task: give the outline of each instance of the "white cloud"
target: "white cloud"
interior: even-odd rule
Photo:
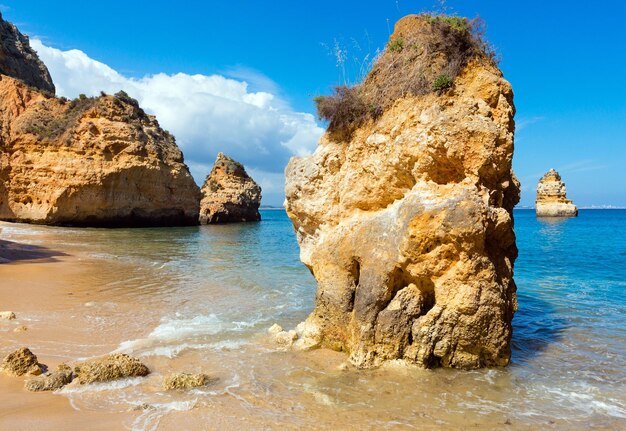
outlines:
[[[531,117],[523,117],[516,119],[516,132],[520,132],[525,129],[529,126],[537,123],[542,121],[546,118],[542,116],[533,116]]]
[[[57,95],[73,98],[80,94],[97,95],[101,91],[112,93],[123,90],[136,99],[147,112],[156,115],[161,126],[173,133],[197,182],[201,184],[208,173],[217,154],[221,151],[241,162],[255,174],[264,190],[265,202],[273,204],[282,202],[283,178],[282,173],[289,158],[293,155],[304,155],[313,151],[323,131],[316,123],[312,114],[293,111],[287,102],[272,92],[264,91],[251,92],[247,82],[265,82],[264,87],[276,92],[276,86],[268,78],[249,70],[239,70],[239,80],[217,75],[192,75],[181,73],[170,75],[160,73],[139,78],[125,77],[107,65],[91,58],[83,52],[75,49],[64,51],[44,45],[39,39],[32,39],[31,44],[50,71],[57,90]]]

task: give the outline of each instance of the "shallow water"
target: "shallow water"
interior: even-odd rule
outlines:
[[[341,354],[325,351],[299,353],[279,351],[266,341],[266,330],[274,321],[289,329],[304,319],[313,307],[316,282],[300,261],[291,224],[283,211],[263,211],[261,223],[162,229],[78,229],[2,224],[2,239],[55,249],[76,258],[84,273],[63,282],[64,295],[44,310],[33,307],[21,313],[36,330],[37,324],[55,326],[57,335],[30,339],[29,346],[40,355],[69,361],[117,350],[141,357],[154,372],[149,378],[62,389],[57,395],[68,398],[75,409],[120,412],[145,403],[152,406],[140,412],[129,426],[135,430],[198,428],[299,429],[432,429],[441,428],[486,429],[507,427],[511,429],[616,429],[626,425],[626,323],[626,210],[582,210],[577,219],[537,220],[532,210],[515,211],[519,255],[515,269],[520,308],[514,319],[513,355],[510,367],[469,372],[391,368],[368,371],[340,371],[338,367],[346,358]],[[203,390],[169,393],[159,389],[164,375],[171,372],[207,372],[219,380]],[[0,346],[4,352],[18,343],[18,337],[4,324]]]

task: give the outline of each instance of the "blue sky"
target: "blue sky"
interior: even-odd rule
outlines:
[[[343,78],[327,49],[337,42],[349,51],[349,81],[356,80],[358,73],[352,58],[361,58],[384,46],[395,21],[403,15],[435,9],[438,2],[401,0],[296,2],[292,1],[189,1],[177,3],[154,1],[149,3],[122,1],[92,2],[83,6],[67,1],[20,1],[0,0],[4,18],[16,24],[24,32],[48,46],[64,51],[77,48],[89,57],[105,64],[125,77],[138,79],[161,73],[172,75],[178,73],[225,76],[249,83],[248,92],[264,92],[274,95],[274,105],[293,113],[314,113],[313,96],[324,93]],[[582,206],[607,204],[626,207],[626,85],[623,78],[626,74],[626,1],[577,2],[559,1],[477,1],[446,1],[449,11],[472,17],[479,14],[487,23],[487,36],[502,57],[501,66],[515,93],[517,129],[514,168],[523,185],[522,204],[532,205],[537,179],[552,166],[560,171],[568,187],[569,196]],[[260,164],[256,168],[260,175],[267,171],[267,182],[278,182],[285,157],[273,157],[270,150],[267,160],[276,159],[275,166]],[[280,185],[273,184],[264,195],[265,204],[281,204]],[[195,146],[183,147],[188,161],[196,157]],[[198,158],[196,169],[199,173],[209,165],[208,160]],[[307,123],[312,137],[316,131]]]

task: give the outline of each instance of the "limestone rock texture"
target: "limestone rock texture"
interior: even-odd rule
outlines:
[[[75,366],[74,371],[74,378],[80,384],[87,384],[97,382],[106,382],[119,379],[133,377],[142,377],[147,376],[150,372],[147,366],[138,359],[125,354],[111,354],[103,357],[88,360]]]
[[[185,373],[174,373],[165,377],[162,386],[164,390],[183,390],[196,388],[206,386],[215,381],[209,375],[202,373],[197,374]]]
[[[261,202],[261,188],[247,173],[243,165],[222,153],[219,153],[212,170],[206,179],[201,189],[202,195],[200,206],[200,224],[226,223],[235,222],[260,221],[261,217],[258,210]]]
[[[551,168],[540,180],[537,187],[536,208],[536,213],[537,217],[576,217],[578,214],[578,210],[571,200],[566,198],[566,188],[558,172]]]
[[[192,178],[172,135],[160,128],[156,118],[145,113],[134,100],[124,95],[93,98],[81,98],[71,101],[49,96],[7,76],[0,76],[0,220],[56,225],[101,226],[191,225],[197,224],[199,209],[199,189]]]
[[[41,375],[43,366],[38,361],[38,357],[27,348],[23,347],[9,354],[5,357],[0,365],[0,369],[7,374],[10,375],[19,377],[25,375]]]
[[[49,93],[54,95],[55,89],[52,79],[46,66],[38,57],[36,53],[30,46],[28,37],[24,35],[11,23],[4,21],[0,12],[0,74],[10,76],[21,80],[28,85]]]
[[[400,98],[377,118],[359,126],[347,141],[334,141],[330,132],[322,137],[313,155],[292,158],[286,169],[286,196],[285,207],[296,232],[302,262],[310,269],[318,284],[315,309],[296,329],[298,338],[294,347],[305,349],[324,347],[347,352],[352,363],[359,368],[375,367],[394,359],[424,367],[451,367],[464,369],[507,365],[510,358],[511,321],[518,305],[512,267],[517,256],[512,209],[519,200],[519,184],[511,168],[514,145],[514,108],[512,88],[494,62],[478,59],[470,61],[455,79],[453,87],[445,91]],[[396,23],[395,32],[409,33],[419,17],[409,16]]]

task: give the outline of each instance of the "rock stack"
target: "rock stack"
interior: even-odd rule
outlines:
[[[257,221],[261,220],[259,209],[261,198],[261,188],[247,173],[243,165],[222,153],[219,153],[211,172],[207,177],[202,189],[202,199],[200,205],[200,224],[227,223],[236,222]]]
[[[537,187],[536,210],[537,217],[576,217],[578,214],[578,210],[571,200],[566,198],[566,188],[558,172],[551,168],[540,180]]]
[[[347,352],[356,367],[373,367],[394,359],[429,367],[470,368],[507,365],[510,357],[511,321],[517,306],[513,264],[517,256],[512,209],[519,199],[519,184],[512,170],[514,142],[514,109],[512,88],[490,57],[463,52],[448,61],[446,55],[463,45],[448,46],[444,36],[468,38],[466,20],[412,15],[397,22],[392,42],[379,60],[394,65],[394,56],[402,56],[403,66],[396,69],[398,81],[381,79],[387,71],[374,65],[374,70],[349,99],[345,90],[335,105],[359,107],[359,98],[374,94],[390,94],[412,68],[417,80],[383,109],[369,110],[349,133],[327,133],[312,156],[292,158],[286,169],[286,210],[294,226],[301,251],[301,259],[318,281],[315,310],[296,328],[295,347],[306,349],[320,346]],[[458,75],[452,75],[449,62],[460,59],[462,67]],[[425,76],[437,77],[432,84],[419,81]],[[355,109],[337,110],[338,114],[351,114]],[[335,130],[347,121],[336,118]],[[426,54],[432,54],[438,61],[425,61]],[[428,53],[423,46],[434,48]]]

